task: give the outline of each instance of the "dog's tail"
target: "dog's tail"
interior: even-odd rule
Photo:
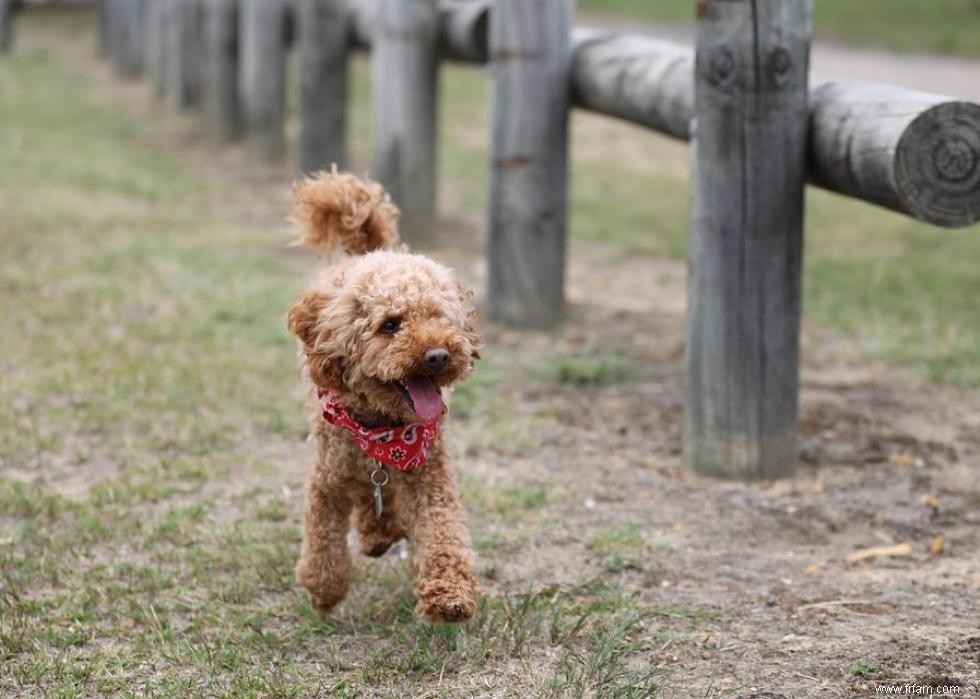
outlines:
[[[322,171],[293,185],[295,208],[293,221],[297,225],[299,234],[296,244],[312,247],[327,253],[339,246],[349,254],[359,255],[381,249],[401,249],[398,228],[399,211],[378,183],[344,172],[340,172],[334,164],[330,172]]]

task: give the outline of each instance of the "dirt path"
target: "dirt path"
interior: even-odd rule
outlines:
[[[854,48],[819,40],[814,42],[811,57],[811,67],[814,73],[824,76],[881,82],[929,92],[980,101],[980,61],[949,57],[896,53],[874,48]],[[583,19],[584,24],[691,44],[694,29],[690,27],[624,21],[593,17]]]

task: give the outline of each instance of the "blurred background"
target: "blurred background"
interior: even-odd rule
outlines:
[[[801,471],[793,481],[747,486],[701,481],[680,468],[689,158],[687,145],[617,120],[575,110],[572,116],[567,320],[554,332],[520,332],[485,323],[486,353],[476,376],[453,395],[452,444],[487,596],[477,619],[466,628],[425,627],[412,619],[411,580],[399,553],[360,566],[352,596],[331,620],[318,620],[292,582],[305,477],[312,457],[293,341],[284,332],[285,310],[322,263],[289,246],[289,183],[297,177],[299,74],[295,52],[288,57],[286,156],[269,163],[240,142],[221,144],[208,137],[196,108],[170,109],[144,80],[122,77],[98,54],[98,12],[90,2],[28,2],[15,9],[9,46],[0,58],[0,690],[7,696],[652,696],[748,696],[756,684],[785,696],[822,696],[827,689],[862,691],[878,680],[977,682],[978,535],[980,492],[980,226],[948,231],[812,187],[806,197]],[[815,0],[813,67],[819,74],[871,80],[980,101],[980,3],[975,0]],[[485,283],[489,77],[480,67],[446,63],[439,70],[437,238],[427,252],[454,267],[482,299]],[[693,4],[676,0],[579,0],[577,23],[690,43]],[[371,58],[360,52],[350,61],[349,169],[371,168]],[[847,559],[875,545],[892,553]]]

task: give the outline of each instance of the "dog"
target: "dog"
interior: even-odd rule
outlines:
[[[318,452],[307,489],[302,550],[296,569],[297,581],[307,590],[312,605],[322,617],[345,598],[352,576],[347,537],[352,517],[355,523],[362,553],[378,558],[403,537],[408,540],[415,577],[416,615],[431,622],[463,622],[474,615],[480,592],[464,514],[450,470],[441,431],[449,388],[471,375],[483,343],[474,328],[478,317],[468,292],[450,269],[422,255],[411,254],[399,239],[397,208],[378,183],[337,171],[336,166],[293,185],[298,243],[326,253],[341,247],[349,256],[327,267],[288,312],[288,330],[299,339],[301,366],[309,384],[312,409],[312,437]]]

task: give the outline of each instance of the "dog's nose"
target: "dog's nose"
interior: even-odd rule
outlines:
[[[442,371],[447,365],[449,358],[449,351],[443,347],[434,347],[426,350],[424,354],[424,361],[427,368],[431,371],[435,372]]]

